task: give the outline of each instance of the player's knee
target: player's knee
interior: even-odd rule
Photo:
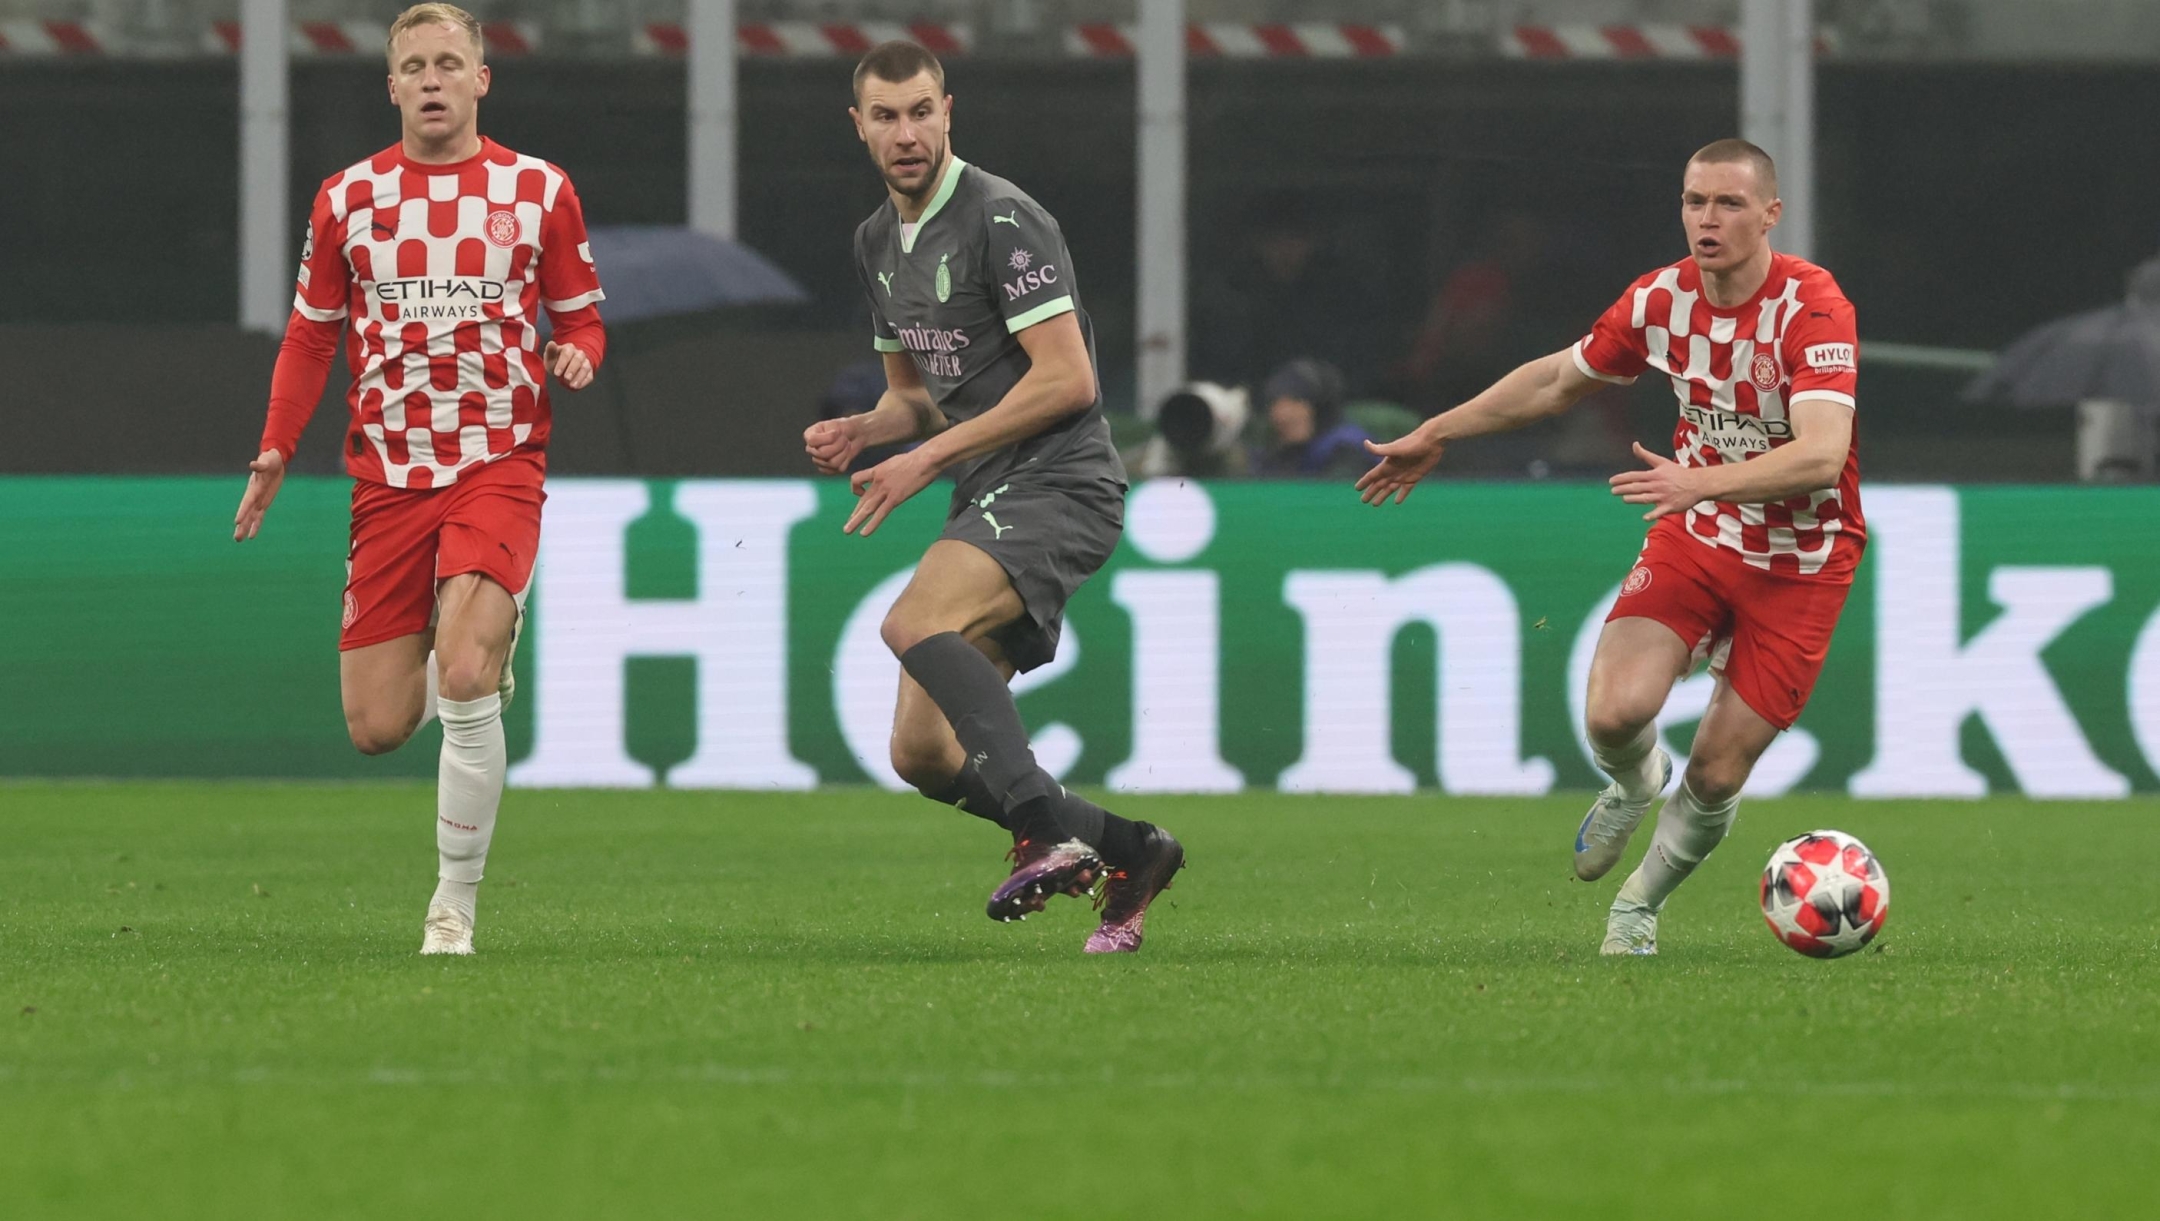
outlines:
[[[945,744],[906,740],[896,735],[890,745],[890,759],[895,772],[908,784],[926,795],[940,793],[948,789],[958,773],[959,761],[953,758],[949,747]]]
[[[1632,700],[1622,696],[1610,696],[1593,701],[1586,712],[1585,731],[1593,742],[1605,747],[1618,748],[1635,739],[1655,718],[1658,708],[1643,700]]]
[[[935,628],[919,621],[914,617],[896,612],[887,615],[880,627],[881,638],[895,657],[902,656],[916,645],[938,632]]]
[[[375,756],[392,752],[409,740],[418,724],[418,717],[387,717],[377,714],[347,714],[348,735],[355,748],[364,755]]]
[[[1712,750],[1695,753],[1690,759],[1685,781],[1700,802],[1710,806],[1720,806],[1740,795],[1752,767],[1752,761],[1731,753]]]
[[[443,698],[462,702],[481,698],[497,691],[501,680],[500,668],[487,666],[485,656],[476,655],[439,659],[439,689]]]

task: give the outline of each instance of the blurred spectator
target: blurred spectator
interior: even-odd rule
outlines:
[[[1140,478],[1183,476],[1198,478],[1237,478],[1249,472],[1242,437],[1250,417],[1250,394],[1242,387],[1227,387],[1207,382],[1194,382],[1166,397],[1151,413],[1143,411],[1142,418],[1156,427],[1156,434],[1124,456],[1133,475]]]
[[[1275,196],[1254,202],[1240,242],[1226,257],[1201,257],[1192,316],[1195,321],[1189,362],[1194,375],[1227,385],[1257,385],[1289,353],[1307,353],[1343,368],[1371,370],[1382,354],[1372,347],[1378,320],[1367,316],[1373,309],[1370,278],[1346,252],[1327,244],[1306,217],[1313,205],[1295,197]]]
[[[1511,210],[1494,220],[1473,258],[1448,274],[1435,294],[1403,360],[1395,370],[1395,380],[1405,400],[1423,415],[1437,414],[1473,396],[1534,353],[1523,352],[1517,336],[1535,289],[1534,280],[1548,269],[1548,246],[1544,226],[1534,217]]]
[[[1267,379],[1261,397],[1266,409],[1267,439],[1252,455],[1252,473],[1259,477],[1342,479],[1353,478],[1377,461],[1363,446],[1370,436],[1362,427],[1343,418],[1343,379],[1340,371],[1326,362],[1302,357],[1281,367]]]

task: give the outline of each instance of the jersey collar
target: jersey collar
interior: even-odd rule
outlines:
[[[405,170],[426,175],[454,174],[473,166],[496,159],[500,148],[490,139],[482,134],[478,151],[470,157],[449,163],[424,163],[413,160],[405,154],[402,142],[392,147],[398,165]]]
[[[902,250],[904,254],[911,254],[913,246],[927,224],[937,215],[953,194],[962,173],[967,168],[967,163],[953,154],[938,190],[924,211],[914,224],[912,234],[904,226],[901,234]]]

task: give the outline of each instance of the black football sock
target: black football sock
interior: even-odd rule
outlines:
[[[1113,869],[1131,868],[1138,865],[1144,853],[1144,834],[1143,825],[1103,811],[1098,811],[1103,819],[1103,828],[1098,839],[1092,841],[1100,857]]]
[[[1101,842],[1106,820],[1112,817],[1099,807],[1059,785],[1051,796],[1051,808],[1066,837],[1080,840],[1101,852]]]
[[[1057,783],[1039,768],[1030,748],[1027,733],[1004,677],[995,665],[957,632],[945,632],[927,638],[900,655],[902,666],[941,709],[968,757],[964,767],[976,771],[1003,815],[1011,816],[1030,803],[1039,803],[1056,796]]]
[[[963,767],[959,774],[941,791],[924,794],[929,798],[994,823],[1010,831],[1014,830],[1014,825],[974,769]]]
[[[1040,843],[1060,843],[1068,839],[1077,838],[1060,817],[1058,803],[1054,796],[1034,799],[1017,806],[1009,817],[1008,824],[1017,841],[1032,841]]]

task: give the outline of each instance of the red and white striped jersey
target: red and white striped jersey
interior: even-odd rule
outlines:
[[[542,306],[561,324],[564,316],[603,300],[578,199],[562,169],[483,139],[480,153],[462,162],[438,165],[413,162],[396,145],[327,179],[314,199],[294,309],[317,324],[350,319],[346,360],[356,376],[347,398],[353,416],[346,443],[348,470],[354,477],[401,488],[445,487],[470,466],[546,445],[551,412],[535,326]]]
[[[1858,350],[1854,309],[1828,271],[1796,257],[1776,253],[1762,288],[1748,301],[1729,309],[1712,307],[1703,294],[1700,270],[1691,257],[1641,277],[1602,316],[1572,351],[1581,372],[1602,381],[1626,385],[1649,368],[1667,374],[1678,401],[1680,416],[1674,437],[1675,457],[1684,466],[1705,466],[1747,461],[1792,441],[1789,405],[1801,398],[1819,398],[1855,407]],[[1705,501],[1686,512],[1685,527],[1699,542],[1731,550],[1751,566],[1780,574],[1850,581],[1866,539],[1858,486],[1857,429],[1836,486],[1769,505]]]

